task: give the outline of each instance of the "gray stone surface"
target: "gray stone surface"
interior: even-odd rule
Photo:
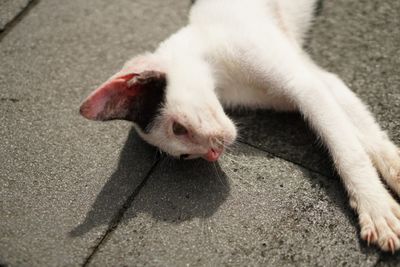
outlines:
[[[237,148],[235,153],[224,157],[215,167],[202,161],[190,162],[163,161],[126,213],[120,225],[92,261],[92,266],[99,266],[103,264],[110,266],[249,266],[300,266],[373,266],[379,257],[376,251],[359,242],[356,220],[346,204],[346,195],[343,191],[338,179],[326,178],[293,164],[254,149],[242,145]]]
[[[222,263],[237,265],[247,264],[252,265],[267,264],[274,266],[296,262],[303,265],[339,265],[364,266],[377,264],[381,266],[398,264],[398,257],[367,249],[359,242],[355,218],[347,207],[345,194],[337,187],[339,183],[322,178],[328,185],[325,190],[299,186],[296,178],[306,184],[307,179],[318,177],[315,173],[305,171],[298,177],[299,168],[282,166],[283,162],[275,158],[258,164],[270,167],[265,171],[247,156],[239,162],[246,162],[255,167],[250,170],[236,169],[242,170],[247,182],[229,183],[237,179],[228,169],[236,168],[225,162],[221,165],[226,174],[223,179],[229,186],[229,196],[220,204],[225,193],[221,189],[215,200],[204,201],[204,210],[215,210],[214,205],[221,205],[212,216],[198,212],[199,207],[184,199],[185,192],[196,191],[187,187],[187,176],[194,177],[195,171],[182,174],[183,170],[178,169],[169,174],[164,166],[163,175],[156,174],[125,216],[123,225],[112,236],[94,260],[94,265],[104,262],[114,265],[118,262],[127,263],[161,265],[165,264],[218,265]],[[400,144],[399,134],[399,75],[396,66],[400,64],[399,43],[399,2],[391,1],[373,2],[344,1],[326,2],[325,7],[317,20],[309,41],[308,48],[316,60],[330,70],[338,73],[370,106],[372,111],[397,144]],[[241,124],[243,141],[277,156],[294,162],[328,176],[333,176],[329,157],[299,116],[295,114],[281,114],[265,111],[258,111],[233,115]],[[295,179],[289,182],[286,194],[271,192],[271,185],[282,179],[279,174]],[[253,184],[257,171],[268,177],[271,184]],[[319,209],[322,215],[318,218],[318,204],[314,201],[323,201],[329,199],[324,205],[332,210]],[[172,189],[168,187],[181,176],[181,182]],[[308,205],[303,193],[311,199]],[[292,202],[301,197],[298,206]],[[203,203],[197,195],[195,203]],[[291,213],[297,207],[298,216]],[[338,220],[330,226],[330,220]],[[278,212],[279,206],[284,214]],[[291,190],[297,193],[290,195]]]
[[[33,0],[0,0],[0,32],[2,32],[5,28],[5,26],[9,23],[23,11],[28,5]]]
[[[79,1],[41,0],[24,19],[14,26],[0,41],[0,263],[15,266],[74,266],[82,264],[124,208],[128,208],[126,201],[145,178],[155,159],[155,151],[139,141],[128,122],[92,123],[79,117],[77,109],[82,98],[113,73],[130,56],[154,48],[159,42],[185,23],[189,0],[122,1],[117,4],[104,0]],[[360,266],[396,266],[400,260],[398,255],[381,254],[360,241],[355,217],[348,207],[345,193],[330,167],[329,158],[299,115],[260,111],[233,115],[241,125],[242,141],[269,152],[265,153],[239,143],[233,155],[226,155],[216,168],[201,161],[179,162],[164,159],[122,218],[121,224],[108,236],[92,259],[92,265],[200,265],[278,265],[331,266],[341,265]],[[317,19],[308,46],[314,58],[324,66],[340,75],[369,105],[381,124],[400,146],[400,76],[398,71],[400,38],[400,2],[396,0],[370,1],[343,0],[331,1],[326,0],[321,14]],[[18,1],[0,0],[0,22],[4,17],[4,2],[18,7]]]
[[[184,22],[186,1],[119,1],[117,5],[105,0],[85,1],[47,1],[43,0],[3,38],[0,44],[0,235],[0,261],[15,266],[68,266],[82,264],[104,233],[109,223],[139,182],[144,178],[153,161],[155,152],[141,142],[131,133],[126,141],[131,125],[123,122],[96,123],[85,120],[79,116],[78,109],[83,97],[111,75],[129,55],[149,49]]]

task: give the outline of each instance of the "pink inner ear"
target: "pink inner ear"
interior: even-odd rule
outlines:
[[[118,77],[106,82],[88,96],[81,106],[80,109],[80,114],[88,119],[95,120],[105,120],[123,117],[126,113],[126,106],[122,105],[129,99],[137,95],[139,89],[135,86],[129,86],[128,82],[139,74],[132,73]]]

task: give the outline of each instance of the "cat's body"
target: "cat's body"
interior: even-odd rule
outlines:
[[[185,158],[202,157],[210,161],[216,161],[225,147],[233,142],[237,135],[235,126],[223,111],[221,104],[232,107],[239,106],[301,112],[329,149],[337,169],[349,194],[351,206],[358,212],[361,228],[361,237],[371,243],[375,243],[384,250],[394,251],[400,248],[400,207],[385,188],[378,175],[378,170],[384,180],[396,193],[400,193],[400,160],[399,151],[377,124],[365,106],[339,78],[317,66],[302,50],[303,40],[311,24],[315,0],[198,0],[192,7],[189,24],[162,43],[154,53],[141,55],[127,62],[123,69],[88,97],[81,107],[81,112],[85,117],[98,120],[125,119],[133,121],[140,135],[147,141],[174,156]]]
[[[173,57],[174,65],[179,64],[179,58],[190,58],[194,53],[198,53],[198,57],[206,60],[213,74],[216,92],[221,102],[226,106],[238,106],[269,108],[280,110],[294,110],[294,106],[286,99],[269,88],[274,85],[264,77],[256,76],[260,69],[255,61],[250,62],[252,57],[257,57],[257,53],[250,53],[265,48],[270,53],[280,49],[279,44],[276,40],[283,33],[300,52],[304,38],[312,21],[314,0],[291,1],[259,0],[247,2],[243,9],[243,1],[220,0],[214,1],[197,1],[191,12],[189,26],[182,29],[176,34],[164,42],[156,52],[167,57]],[[204,78],[194,77],[192,73],[190,79],[209,79],[207,73]],[[269,64],[279,64],[279,62],[272,62]],[[202,75],[196,72],[196,76]]]

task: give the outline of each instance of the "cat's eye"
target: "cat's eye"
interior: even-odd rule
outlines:
[[[178,136],[187,134],[188,132],[188,130],[181,124],[177,122],[174,122],[172,127],[173,131],[174,134]]]

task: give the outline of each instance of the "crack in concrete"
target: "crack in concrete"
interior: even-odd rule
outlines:
[[[14,18],[7,23],[6,23],[4,27],[0,33],[0,43],[4,37],[21,21],[26,17],[29,13],[40,1],[41,0],[30,0],[26,6],[26,7],[21,10]]]
[[[309,171],[320,175],[324,177],[329,178],[334,176],[334,174],[331,175],[333,176],[328,176],[327,174],[311,168],[302,164],[302,163],[291,160],[283,157],[275,153],[269,151],[265,149],[252,144],[245,141],[237,141],[242,144],[258,150],[271,155],[272,156],[291,163],[301,167]]]
[[[142,181],[134,190],[125,201],[121,208],[118,211],[114,217],[109,224],[108,228],[104,234],[93,248],[91,253],[87,257],[82,265],[83,267],[88,266],[93,258],[99,250],[102,245],[106,242],[111,234],[115,231],[122,220],[125,213],[131,206],[136,197],[140,192],[141,190],[146,184],[158,165],[163,159],[159,154],[154,163],[149,170]]]
[[[20,99],[14,98],[8,98],[2,97],[4,98],[0,98],[0,101],[4,102],[9,101],[15,103],[20,101]]]

